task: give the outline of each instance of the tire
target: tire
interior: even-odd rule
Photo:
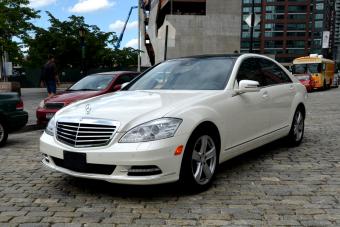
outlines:
[[[200,192],[208,189],[211,185],[215,176],[218,167],[219,161],[219,147],[218,138],[216,134],[210,132],[206,129],[204,130],[198,130],[193,133],[189,139],[186,147],[184,153],[181,167],[180,176],[180,183],[184,184],[188,188],[192,191]]]
[[[326,88],[327,90],[331,89],[331,80],[329,84],[326,84]]]
[[[0,147],[4,146],[6,142],[8,137],[8,133],[7,129],[2,121],[0,121]]]
[[[327,90],[327,86],[326,81],[325,79],[323,85],[323,90]]]
[[[302,110],[302,108],[297,108],[297,110],[295,111],[293,119],[291,128],[289,133],[287,137],[287,144],[292,147],[300,145],[300,144],[302,141],[304,134],[304,127],[305,115]]]

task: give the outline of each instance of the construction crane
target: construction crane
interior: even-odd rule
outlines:
[[[123,28],[121,33],[119,37],[116,46],[115,44],[115,49],[119,49],[120,47],[121,42],[123,38],[125,30],[126,30],[126,27],[131,15],[133,9],[137,9],[139,7],[137,6],[132,6],[130,9],[128,16],[126,20]]]

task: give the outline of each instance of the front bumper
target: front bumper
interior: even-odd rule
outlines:
[[[142,143],[119,143],[116,141],[122,136],[118,133],[110,144],[104,147],[80,148],[73,148],[59,142],[55,138],[44,133],[40,139],[40,152],[44,154],[42,162],[46,167],[63,173],[77,177],[102,180],[114,183],[131,184],[139,185],[158,184],[177,181],[179,177],[180,168],[183,154],[175,156],[174,153],[177,147],[181,145],[185,145],[189,135],[185,136],[183,135],[162,140]],[[109,165],[115,165],[114,171],[110,174],[103,174],[78,172],[58,166],[53,160],[53,158],[64,159],[64,151],[77,152],[86,154],[86,163],[90,164]],[[128,174],[130,169],[137,166],[157,166],[162,172],[154,175],[134,176]]]
[[[46,125],[49,121],[59,109],[51,109],[39,108],[36,110],[37,124],[40,125]]]

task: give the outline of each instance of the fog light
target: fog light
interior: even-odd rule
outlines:
[[[48,163],[50,162],[48,155],[43,153],[42,156],[43,154],[43,160]]]
[[[156,166],[132,166],[128,171],[128,176],[148,176],[160,174],[162,173],[161,169]]]

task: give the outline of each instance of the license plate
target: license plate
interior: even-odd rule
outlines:
[[[54,113],[46,113],[46,119],[51,119],[54,115]]]
[[[85,171],[86,167],[86,153],[81,153],[75,152],[65,151],[63,152],[64,156],[64,167],[71,170],[79,172],[81,172]]]

